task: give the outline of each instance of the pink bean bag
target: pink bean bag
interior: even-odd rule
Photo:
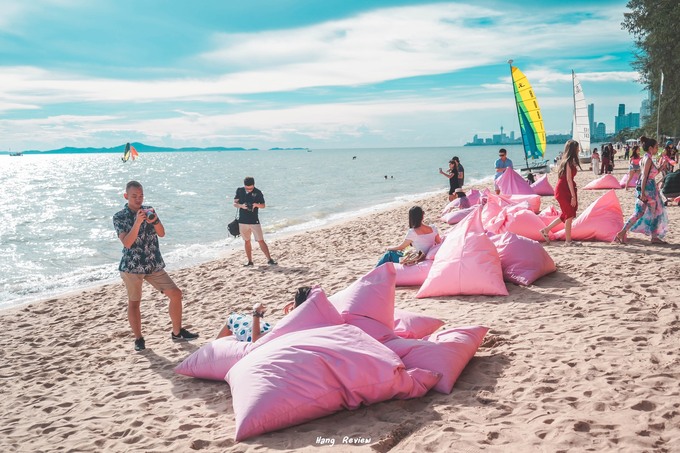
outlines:
[[[468,200],[471,206],[481,203],[481,199],[482,195],[480,191],[476,189],[473,189],[466,193],[466,197]],[[451,211],[460,207],[460,199],[456,198],[447,204],[441,213],[443,215]]]
[[[480,216],[480,220],[483,226],[481,231],[489,231],[495,234],[499,233],[502,226],[505,222],[505,214],[503,210],[506,206],[511,206],[510,202],[494,194],[489,194],[487,198],[487,203],[483,206],[482,211]]]
[[[552,205],[547,207],[538,214],[539,217],[543,222],[545,226],[549,225],[552,221],[560,216],[560,212]],[[563,225],[558,224],[550,231],[555,232],[560,230],[563,229]]]
[[[631,187],[636,187],[637,182],[640,176],[640,173],[634,173],[633,176],[630,181],[628,179],[629,173],[627,173],[619,180],[620,186],[621,188],[625,188],[626,186]]]
[[[394,264],[396,275],[395,285],[398,287],[415,286],[420,286],[425,280],[429,272],[433,262],[433,260],[425,260],[416,264],[407,266],[400,264]]]
[[[519,174],[511,168],[508,168],[496,181],[496,185],[500,190],[501,194],[508,195],[534,195],[535,193],[528,182]]]
[[[502,271],[499,257],[495,247],[484,232],[481,222],[481,209],[477,209],[451,231],[437,253],[427,278],[415,296],[418,298],[459,295],[509,295],[503,280]]]
[[[621,185],[619,181],[611,174],[606,174],[588,183],[584,188],[586,190],[595,190],[616,189],[620,189]]]
[[[445,330],[419,340],[413,340],[398,338],[392,338],[384,344],[402,358],[405,366],[430,370],[441,373],[441,378],[434,388],[438,392],[447,394],[451,392],[456,381],[469,361],[475,354],[482,342],[489,328],[480,326],[471,326]]]
[[[615,235],[623,228],[623,216],[621,207],[615,192],[611,189],[595,201],[572,222],[572,239],[581,241],[590,240],[609,242],[613,241]],[[555,240],[565,240],[565,234],[564,229],[554,234]]]
[[[394,333],[398,336],[402,338],[419,339],[431,334],[441,327],[445,323],[439,319],[418,313],[411,312],[406,310],[399,309],[395,309],[395,322]]]
[[[541,200],[540,196],[533,193],[529,195],[499,195],[500,198],[506,201],[510,204],[514,205],[519,204],[523,202],[527,202],[529,209],[536,213],[540,212]]]
[[[548,179],[548,175],[544,175],[531,185],[531,187],[535,194],[542,196],[554,196],[554,189],[551,185]]]
[[[463,220],[463,219],[475,209],[475,206],[471,206],[470,208],[461,209],[452,211],[445,214],[441,216],[440,220],[447,223],[450,225],[456,224]]]
[[[227,373],[233,365],[246,355],[252,348],[253,343],[238,341],[234,335],[214,340],[204,345],[175,367],[174,372],[182,375],[204,379],[222,381]]]
[[[557,270],[553,260],[545,250],[542,245],[535,241],[509,232],[500,235],[493,236],[491,239],[498,251],[500,257],[503,274],[505,280],[519,285],[528,286],[541,277]]]
[[[440,380],[441,374],[432,371],[419,369],[407,369],[397,355],[356,327],[345,324],[291,332],[254,349],[232,367],[225,379],[230,385],[235,419],[235,440],[239,441],[268,432],[303,423],[345,409],[352,409],[394,398],[401,399],[421,397]]]
[[[507,214],[505,223],[502,232],[509,232],[536,241],[542,242],[545,241],[539,231],[545,227],[544,221],[539,216],[529,209],[515,209]]]

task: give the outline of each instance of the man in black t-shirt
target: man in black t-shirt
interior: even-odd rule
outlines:
[[[267,245],[263,238],[263,234],[259,220],[258,211],[266,207],[263,193],[258,189],[254,187],[254,177],[246,177],[244,180],[244,186],[237,189],[233,205],[239,209],[239,231],[244,240],[246,253],[248,261],[245,266],[253,266],[252,254],[251,235],[253,235],[267,259],[270,266],[278,264],[272,259]]]

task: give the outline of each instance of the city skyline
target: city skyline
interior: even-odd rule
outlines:
[[[66,146],[108,147],[135,141],[157,146],[234,146],[247,148],[296,147],[318,148],[463,145],[472,135],[493,135],[501,124],[508,129],[518,129],[508,58],[527,75],[535,90],[548,134],[567,133],[572,116],[571,69],[578,73],[588,102],[596,104],[608,130],[614,130],[618,104],[639,105],[646,95],[632,67],[634,40],[621,27],[626,1],[575,1],[564,7],[563,2],[530,0],[519,5],[507,0],[480,1],[332,0],[325,2],[294,0],[283,2],[256,0],[245,4],[205,0],[199,9],[181,1],[39,0],[24,3],[0,0],[4,12],[0,20],[0,150],[56,149]]]

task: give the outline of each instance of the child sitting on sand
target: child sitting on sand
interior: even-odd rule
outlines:
[[[258,303],[253,306],[252,316],[250,316],[234,313],[230,314],[226,324],[217,335],[217,338],[234,335],[238,341],[250,342],[254,342],[273,328],[269,323],[260,324],[260,320],[263,318],[267,307],[262,303]],[[312,287],[305,287],[297,288],[294,301],[286,305],[283,309],[284,313],[287,314],[300,305],[307,299]]]

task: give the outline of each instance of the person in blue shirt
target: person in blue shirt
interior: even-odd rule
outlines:
[[[496,160],[495,165],[495,170],[496,172],[494,178],[494,185],[496,194],[500,194],[500,190],[496,184],[495,181],[505,172],[507,168],[513,168],[513,164],[511,160],[507,157],[507,153],[506,149],[502,148],[499,151],[499,159]]]

